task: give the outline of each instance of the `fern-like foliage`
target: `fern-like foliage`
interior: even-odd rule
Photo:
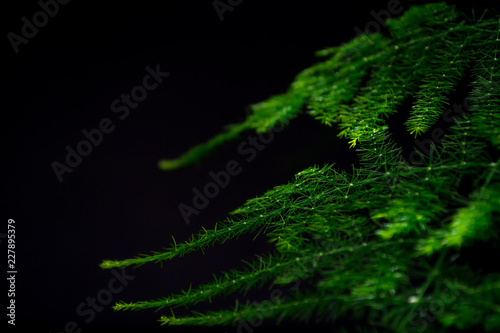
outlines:
[[[193,305],[221,295],[247,291],[267,283],[286,286],[300,280],[313,281],[311,290],[299,290],[286,300],[276,299],[269,305],[245,304],[235,308],[205,313],[194,312],[190,317],[161,316],[160,322],[172,325],[235,325],[241,320],[251,320],[257,314],[266,318],[308,320],[314,317],[328,321],[347,314],[367,318],[373,331],[394,332],[420,332],[423,327],[416,324],[422,318],[418,309],[440,308],[433,313],[436,319],[426,323],[427,330],[436,331],[452,326],[461,329],[478,326],[488,331],[500,331],[500,274],[489,271],[474,271],[470,261],[460,259],[463,252],[479,244],[497,242],[500,219],[500,170],[499,166],[500,128],[500,17],[468,18],[451,6],[439,3],[412,7],[402,17],[387,21],[389,34],[362,35],[345,44],[318,52],[323,61],[301,72],[286,93],[253,106],[253,112],[244,123],[229,127],[227,132],[189,151],[178,159],[161,161],[160,168],[170,170],[189,165],[199,160],[215,148],[249,130],[265,132],[278,125],[284,125],[303,111],[326,125],[339,127],[339,137],[347,138],[359,157],[360,166],[351,171],[337,170],[334,165],[314,166],[300,172],[287,184],[275,187],[232,212],[212,230],[204,229],[186,242],[175,242],[164,251],[119,261],[105,260],[100,266],[105,269],[165,261],[221,243],[247,233],[262,231],[275,246],[275,250],[250,262],[247,269],[230,271],[195,289],[155,300],[115,304],[114,310],[133,310]],[[428,154],[418,153],[418,163],[403,158],[403,149],[392,137],[386,120],[399,111],[404,102],[415,98],[404,130],[416,138],[429,133],[446,114],[447,99],[464,78],[470,78],[470,95],[467,113],[456,114],[439,143],[431,144]],[[472,191],[465,195],[459,189],[465,178],[473,180]],[[498,258],[491,258],[491,266],[498,264]]]

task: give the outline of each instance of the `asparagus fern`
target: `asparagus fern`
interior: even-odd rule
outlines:
[[[363,34],[345,44],[317,52],[324,60],[299,74],[287,92],[253,106],[253,112],[243,124],[231,125],[226,132],[192,149],[178,159],[161,161],[158,166],[164,170],[172,170],[198,162],[215,148],[247,131],[267,132],[277,125],[284,125],[301,113],[307,113],[325,125],[338,127],[340,137],[348,139],[351,148],[356,150],[361,164],[349,171],[336,169],[334,165],[312,166],[298,173],[290,182],[267,191],[262,196],[251,199],[210,230],[204,229],[183,243],[174,242],[166,250],[123,260],[105,260],[100,264],[103,269],[141,265],[151,262],[162,263],[258,230],[263,231],[275,248],[274,252],[254,258],[246,270],[232,270],[195,289],[154,300],[116,303],[114,310],[162,309],[208,301],[216,296],[248,291],[268,283],[285,286],[300,280],[312,281],[312,290],[298,290],[292,298],[274,300],[270,306],[245,304],[232,309],[193,314],[189,317],[161,316],[160,322],[171,325],[235,325],[241,320],[249,320],[257,314],[269,319],[309,320],[314,316],[326,321],[348,314],[366,317],[370,329],[388,332],[421,332],[419,309],[440,305],[435,321],[425,323],[432,332],[453,327],[464,329],[478,326],[488,331],[500,331],[500,273],[489,270],[473,272],[473,263],[463,254],[479,244],[497,242],[500,218],[500,173],[499,164],[500,132],[500,16],[469,18],[444,2],[410,8],[402,17],[387,21],[389,34]],[[437,130],[443,137],[431,143],[427,154],[420,152],[410,155],[410,160],[403,157],[403,149],[394,139],[387,120],[397,114],[407,101],[413,101],[404,131],[417,138]],[[467,111],[450,118],[447,111],[448,97],[464,79],[470,79]],[[472,190],[464,194],[460,187],[466,179],[472,179]],[[436,127],[442,117],[452,125],[445,130]],[[450,290],[455,297],[451,303],[442,299]]]

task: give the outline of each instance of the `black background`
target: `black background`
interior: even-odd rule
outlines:
[[[6,36],[10,32],[20,34],[23,15],[30,19],[40,8],[36,1],[2,3],[2,145],[2,233],[6,233],[6,223],[9,218],[16,220],[16,328],[29,327],[41,332],[63,332],[66,322],[74,321],[83,332],[112,331],[158,331],[185,332],[193,329],[159,326],[159,313],[147,310],[138,312],[113,312],[110,307],[118,300],[135,301],[158,298],[212,280],[212,274],[244,266],[240,261],[272,249],[264,237],[243,237],[220,246],[168,262],[163,266],[152,264],[125,271],[136,278],[88,323],[75,312],[78,305],[107,287],[112,274],[97,267],[103,259],[123,259],[162,249],[170,244],[172,236],[182,242],[202,227],[209,228],[247,200],[276,185],[286,183],[297,172],[310,165],[335,162],[340,168],[348,168],[354,159],[345,142],[336,139],[337,132],[303,116],[293,121],[249,164],[236,152],[239,141],[224,146],[198,165],[171,172],[161,172],[156,165],[160,159],[174,157],[221,132],[226,125],[243,121],[248,113],[248,106],[285,91],[298,73],[318,61],[315,51],[349,41],[356,35],[354,28],[364,29],[366,23],[375,20],[369,11],[387,9],[387,1],[373,1],[368,4],[355,1],[244,1],[220,20],[211,1],[154,1],[103,3],[76,0],[60,6],[58,14],[15,54]],[[201,188],[209,181],[209,172],[222,170],[231,159],[241,162],[243,171],[187,225],[178,210],[179,203],[191,203],[194,187]],[[102,118],[110,118],[116,127],[71,174],[65,173],[60,184],[51,166],[52,161],[64,162],[67,144],[74,148],[83,137],[81,131],[96,128]],[[142,82],[148,65],[154,68],[157,64],[170,75],[123,121],[111,112],[110,103]],[[197,305],[199,311],[233,307],[235,298],[233,294],[212,304]],[[248,296],[251,301],[269,299],[269,290],[264,290]],[[253,329],[262,332],[273,327],[273,321]],[[304,328],[307,324],[291,324],[280,329]],[[236,332],[237,328],[219,328],[213,332]],[[2,252],[6,253],[6,238],[1,238]],[[187,310],[179,308],[175,315],[188,315]],[[406,11],[412,2],[402,1],[401,5]],[[8,319],[2,313],[2,324]]]

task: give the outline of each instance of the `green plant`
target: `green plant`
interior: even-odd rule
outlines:
[[[299,280],[311,281],[312,290],[300,290],[284,301],[277,299],[265,306],[247,304],[234,309],[215,311],[186,317],[162,316],[160,321],[172,325],[234,325],[257,314],[266,318],[309,320],[314,315],[323,320],[333,320],[343,315],[365,318],[368,328],[388,332],[421,332],[423,327],[435,331],[454,326],[461,329],[479,326],[488,331],[500,331],[500,274],[491,269],[497,258],[477,272],[471,251],[481,246],[489,246],[488,251],[496,250],[500,218],[500,172],[499,168],[500,124],[500,69],[500,17],[468,18],[453,7],[438,3],[412,7],[402,17],[387,21],[389,34],[362,35],[343,45],[318,52],[325,60],[299,74],[288,92],[253,106],[253,112],[244,123],[232,126],[224,133],[175,160],[159,162],[160,169],[170,170],[194,163],[225,142],[239,137],[245,131],[267,132],[277,125],[285,125],[301,112],[306,112],[324,124],[338,127],[340,137],[348,139],[352,149],[356,149],[361,165],[348,172],[335,169],[334,165],[314,166],[300,172],[287,184],[275,187],[259,197],[250,199],[213,230],[203,230],[184,243],[174,243],[165,251],[119,261],[105,260],[100,266],[105,269],[165,261],[262,229],[275,247],[274,252],[255,259],[246,270],[228,272],[211,282],[180,294],[149,301],[116,303],[114,310],[133,310],[193,305],[220,295],[250,290],[268,282],[285,286]],[[397,114],[408,100],[413,103],[404,130],[416,138],[432,135],[427,153],[410,153],[410,161],[403,159],[403,148],[395,141],[388,125],[388,119]],[[470,81],[466,108],[450,119],[447,99],[466,78]],[[425,308],[437,320],[430,320],[421,314]],[[441,117],[451,125],[443,130]]]

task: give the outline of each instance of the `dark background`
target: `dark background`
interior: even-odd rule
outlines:
[[[63,332],[66,322],[74,321],[83,332],[111,331],[134,332],[185,332],[193,329],[159,326],[159,314],[151,310],[136,312],[113,312],[110,307],[118,300],[137,301],[167,296],[212,280],[212,274],[243,266],[242,261],[271,249],[262,236],[255,239],[250,235],[207,250],[205,255],[197,253],[159,265],[151,264],[125,271],[136,278],[88,323],[75,312],[78,305],[107,287],[112,274],[97,267],[103,259],[123,259],[160,250],[170,244],[172,235],[178,241],[184,241],[203,226],[209,228],[247,200],[276,185],[286,183],[297,172],[310,165],[335,162],[340,168],[348,168],[355,160],[345,142],[336,139],[337,132],[303,116],[293,121],[250,163],[246,163],[236,148],[242,140],[226,145],[198,165],[171,172],[158,171],[157,162],[163,158],[172,158],[221,132],[226,125],[243,121],[248,113],[248,106],[285,91],[298,73],[316,62],[315,51],[351,40],[357,27],[363,30],[367,22],[375,20],[369,12],[387,9],[387,1],[373,1],[367,4],[355,1],[244,1],[220,20],[211,1],[117,2],[113,5],[100,2],[74,1],[60,6],[58,14],[15,54],[6,36],[10,32],[20,33],[23,15],[30,19],[40,8],[36,1],[7,2],[2,5],[2,144],[2,233],[6,233],[6,221],[10,218],[16,220],[16,328],[36,328],[38,332]],[[243,171],[187,225],[178,210],[179,203],[191,204],[193,187],[201,188],[210,181],[209,172],[222,170],[232,158],[241,162]],[[60,184],[51,166],[52,161],[64,162],[67,144],[73,148],[84,138],[80,131],[96,128],[102,118],[111,118],[116,127],[71,174],[65,173]],[[154,68],[157,64],[170,75],[123,121],[111,112],[110,103],[142,82],[148,65]],[[236,296],[231,295],[214,303],[195,306],[201,311],[233,307]],[[269,290],[247,295],[251,301],[269,299]],[[273,321],[253,329],[263,332],[273,327]],[[291,324],[280,329],[305,328],[308,324]],[[213,332],[237,332],[236,327],[219,328]],[[6,239],[0,237],[2,252],[6,253]],[[175,315],[188,315],[187,311],[179,307]],[[400,1],[405,10],[414,2]],[[2,325],[8,319],[2,314]]]

